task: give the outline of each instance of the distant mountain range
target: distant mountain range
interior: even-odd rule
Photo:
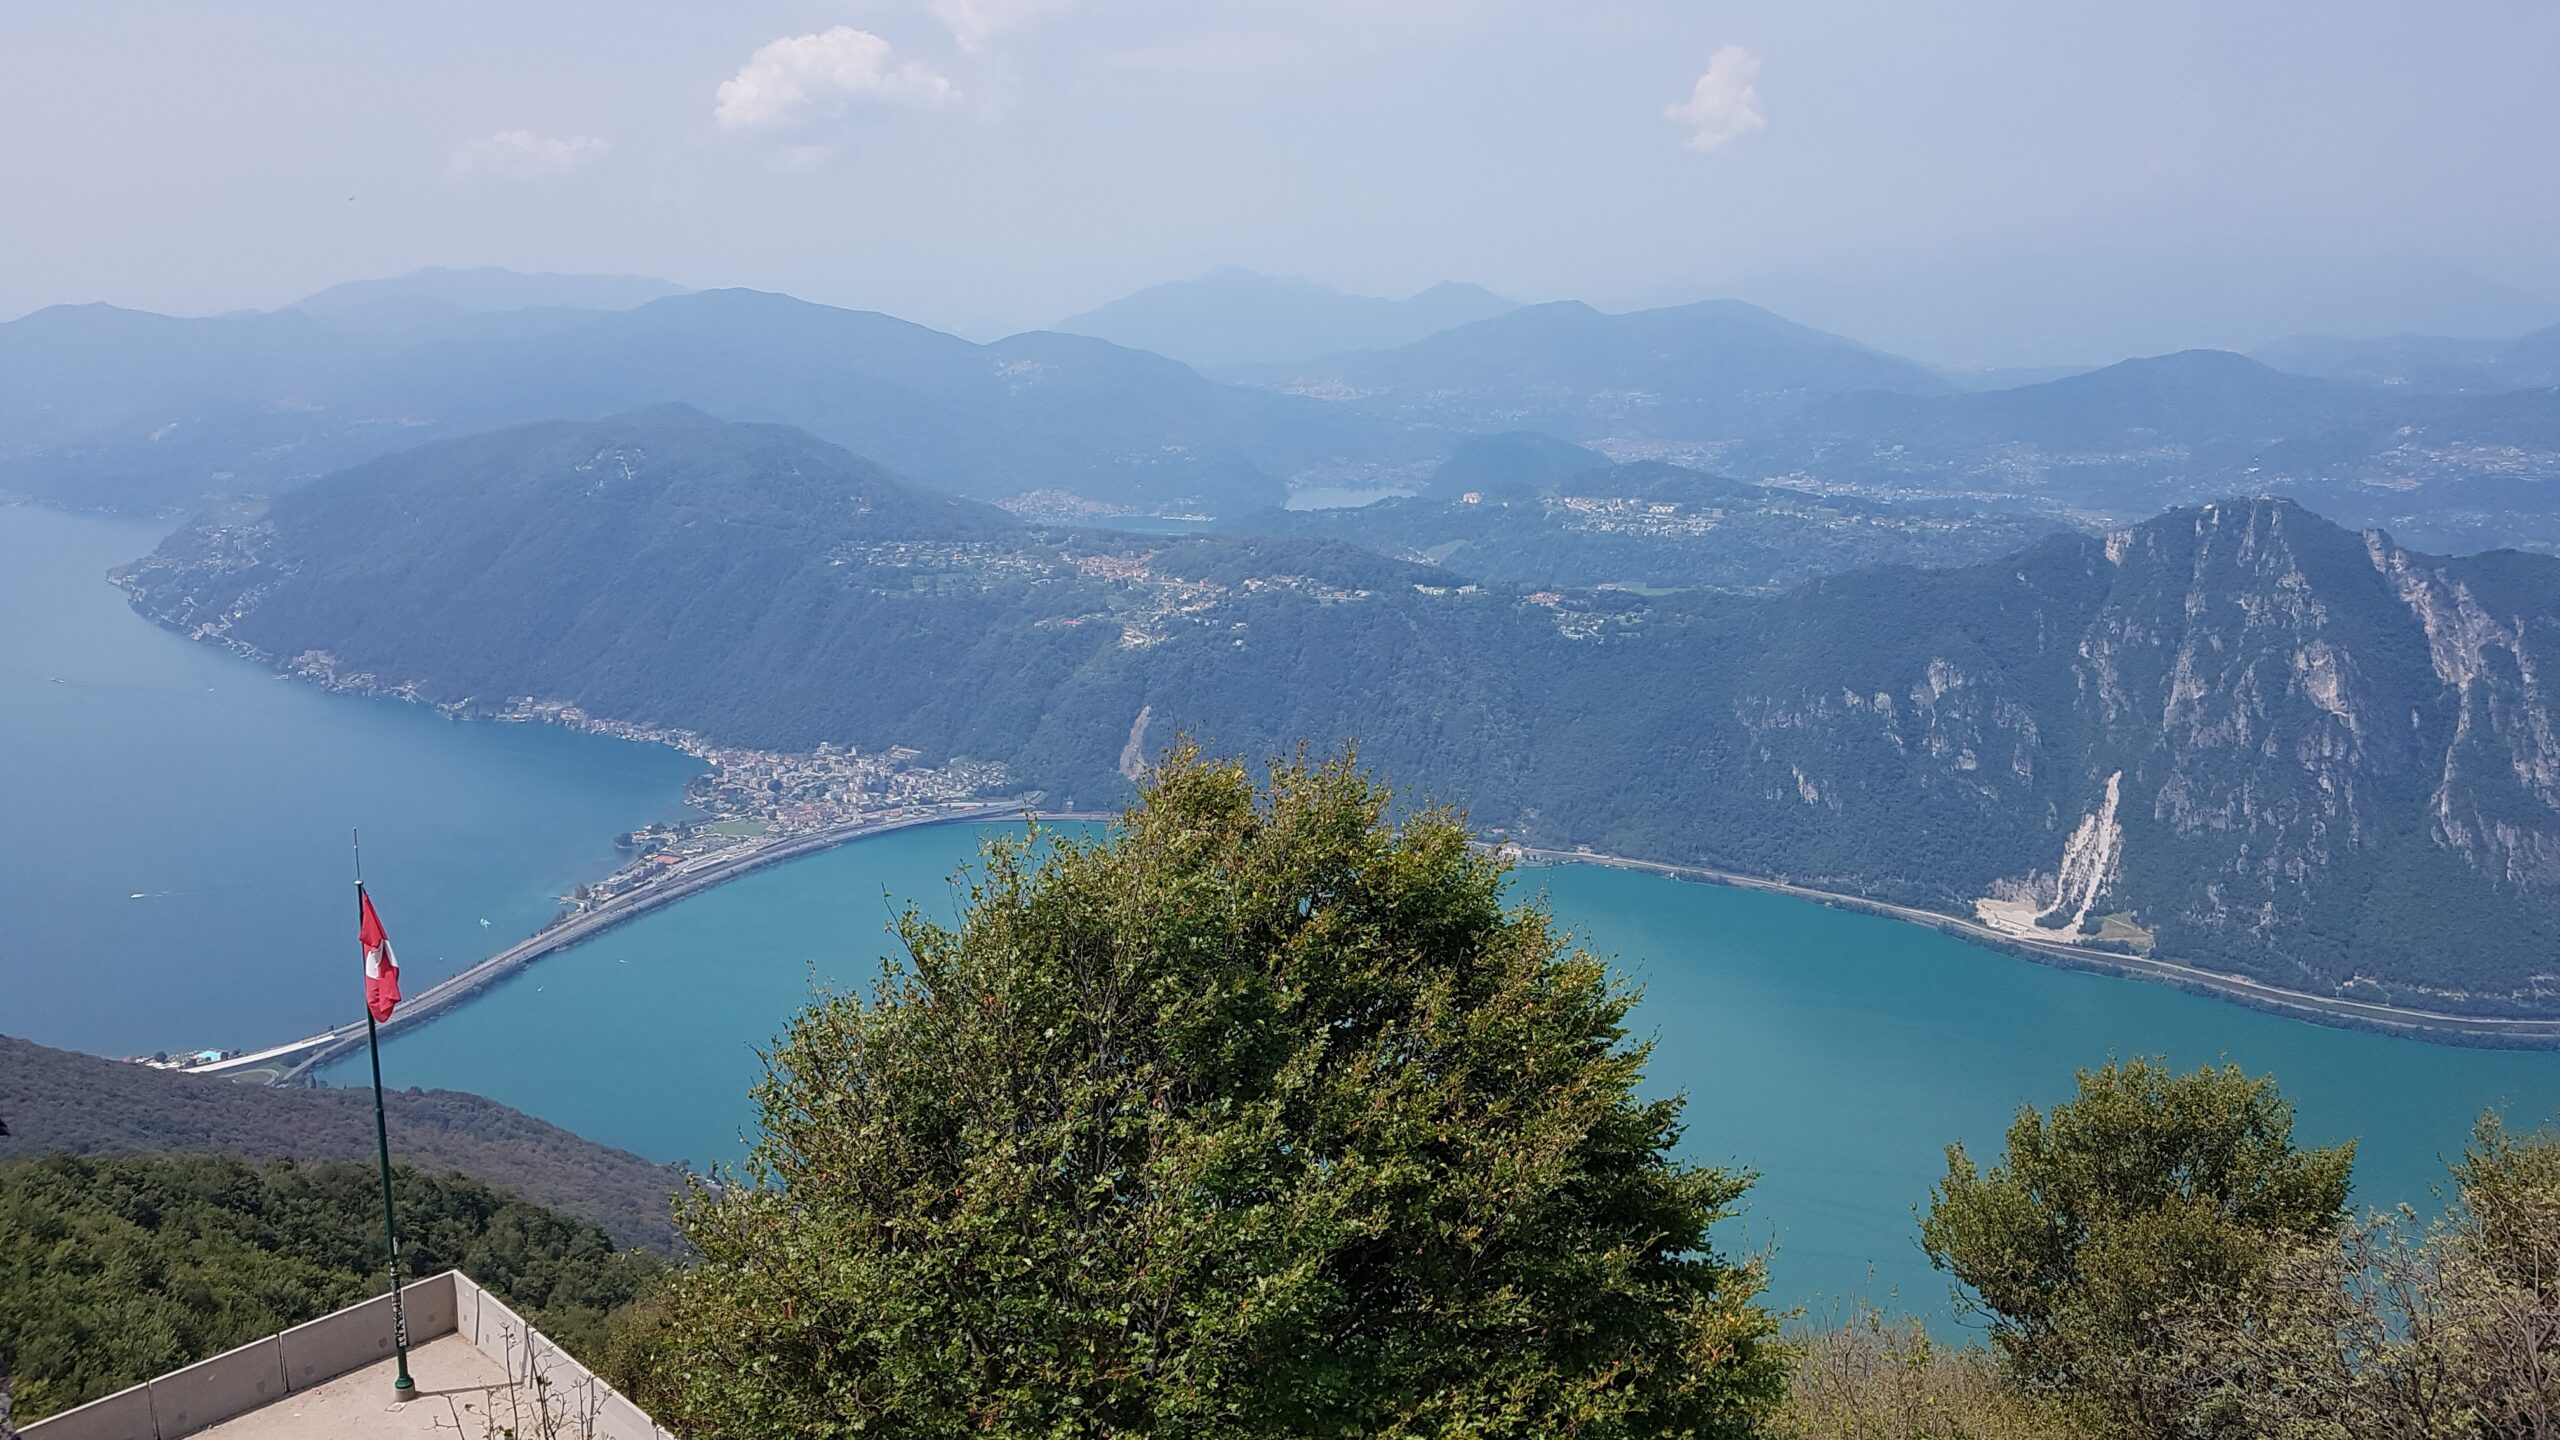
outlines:
[[[1389,350],[1337,355],[1310,364],[1240,370],[1237,378],[1287,393],[1317,396],[1412,421],[1469,431],[1536,430],[1579,441],[1672,441],[1701,446],[1776,424],[1814,397],[1869,391],[1938,396],[1955,387],[1925,367],[1801,325],[1740,302],[1716,301],[1613,316],[1574,301],[1528,306]]]
[[[1122,798],[1121,753],[1184,732],[1246,755],[1346,735],[1398,781],[1466,805],[1479,826],[1527,840],[1720,866],[2138,948],[2318,991],[2493,1012],[2560,1010],[2560,766],[2560,560],[2508,552],[2442,560],[2271,499],[2212,504],[1954,569],[1864,568],[1767,595],[1659,595],[1482,581],[1314,534],[1151,537],[1038,527],[919,490],[822,440],[663,408],[596,423],[541,425],[396,455],[180,532],[123,578],[146,615],[307,673],[474,710],[519,694],[775,749],[849,742],[1000,760],[1062,804]],[[1683,507],[1758,501],[1709,476],[1641,469],[1597,482],[1611,497]],[[2084,393],[2072,425],[2123,427],[2182,393],[2176,369]],[[1847,506],[1808,523],[1865,523]]]
[[[1868,393],[1826,397],[1790,423],[1721,450],[1726,466],[1748,473],[1797,477],[1878,497],[1998,496],[2030,501],[2056,514],[2121,518],[2235,491],[2283,490],[2353,525],[2383,525],[2449,550],[2523,544],[2560,549],[2560,506],[2548,481],[2560,478],[2560,390],[2443,396],[2290,375],[2229,352],[2192,351],[2129,361],[2045,384],[1937,398]]]
[[[625,310],[446,311],[433,327],[349,323],[340,312],[302,309],[215,319],[177,319],[98,306],[56,307],[0,328],[0,489],[82,509],[187,510],[237,494],[273,493],[334,469],[431,438],[553,418],[592,418],[666,400],[695,404],[733,419],[782,421],[848,441],[947,491],[1067,510],[1232,513],[1281,500],[1288,475],[1426,462],[1432,449],[1399,425],[1318,402],[1214,384],[1178,363],[1088,338],[1035,332],[984,347],[890,317],[738,290],[681,294]]]
[[[1278,504],[1300,487],[1420,489],[1444,467],[1590,468],[1554,447],[1619,461],[1664,461],[1820,494],[2103,527],[2225,494],[2285,490],[2352,524],[2379,524],[2436,549],[2560,545],[2560,389],[2527,383],[2560,369],[2560,331],[2498,347],[2490,384],[2384,383],[2294,374],[2224,351],[2187,351],[1991,390],[1733,301],[1611,315],[1574,302],[1510,308],[1394,347],[1229,370],[1224,384],[1170,358],[1088,337],[1036,331],[982,346],[889,317],[735,289],[678,294],[620,310],[551,305],[475,310],[439,295],[500,299],[567,294],[544,277],[485,278],[425,276],[271,314],[188,321],[100,307],[59,307],[0,326],[0,492],[74,507],[166,513],[286,489],[342,467],[427,440],[552,419],[587,420],[674,401],[729,419],[790,424],[850,447],[923,484],[1053,521],[1140,515],[1230,519]],[[1491,299],[1433,292],[1465,309]]]
[[[1804,488],[1880,499],[2027,506],[2055,518],[2103,525],[2233,492],[2286,489],[2354,523],[2384,524],[2451,549],[2518,543],[2560,549],[2560,389],[2451,394],[2290,374],[2227,351],[2187,351],[2001,389],[1965,389],[1928,369],[1731,301],[1613,315],[1572,304],[1527,307],[1392,350],[1237,372],[1253,383],[1438,431],[1539,432],[1621,459],[1663,459]],[[2521,378],[2553,342],[2537,334],[2505,349],[2507,374]]]
[[[427,267],[401,276],[345,282],[317,292],[288,307],[310,313],[344,315],[382,307],[424,305],[485,312],[551,307],[622,311],[687,292],[687,288],[653,276],[529,273],[494,267],[457,268]]]
[[[2552,326],[2507,342],[2409,335],[2364,339],[2306,336],[2277,342],[2252,352],[2254,358],[2276,368],[2308,376],[2438,391],[2500,391],[2560,386],[2560,326]]]
[[[1443,282],[1401,301],[1347,294],[1311,281],[1271,276],[1225,267],[1192,279],[1157,285],[1058,323],[1055,329],[1161,354],[1205,370],[1245,365],[1306,362],[1343,351],[1395,348],[1453,327],[1505,313],[1518,305],[1478,286]]]
[[[2442,257],[2383,251],[2346,235],[2319,242],[2253,242],[2228,233],[2212,241],[2180,246],[2129,237],[2122,244],[2054,249],[2026,243],[2011,251],[1936,252],[1902,241],[1871,257],[1831,254],[1798,269],[1729,276],[1715,292],[1747,299],[1819,327],[1855,334],[1883,348],[1969,369],[2102,360],[2200,347],[2245,350],[2290,333],[2506,335],[2560,320],[2560,297],[2533,293],[2447,263]],[[1665,290],[1639,303],[1664,304],[1698,295]]]

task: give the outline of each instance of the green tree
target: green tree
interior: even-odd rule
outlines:
[[[2271,1081],[2225,1066],[2178,1076],[2159,1062],[2138,1059],[2080,1073],[2076,1096],[2045,1115],[2024,1107],[2008,1131],[2006,1159],[1986,1172],[1957,1144],[1921,1227],[1925,1251],[1970,1292],[1964,1302],[1989,1317],[1994,1338],[2028,1386],[2084,1400],[2129,1434],[2181,1434],[2183,1389],[2174,1372],[2175,1330],[2184,1317],[2233,1305],[2272,1260],[2333,1229],[2344,1215],[2354,1146],[2305,1152],[2292,1143],[2292,1112]]]
[[[1533,907],[1505,908],[1502,864],[1472,850],[1457,818],[1437,811],[1391,823],[1388,797],[1348,759],[1279,764],[1260,793],[1244,767],[1173,755],[1114,829],[1089,844],[1051,836],[992,846],[959,930],[905,917],[906,964],[888,966],[871,997],[826,999],[782,1036],[758,1093],[764,1132],[745,1177],[697,1195],[679,1217],[702,1262],[674,1283],[651,1401],[706,1432],[738,1437],[862,1433],[914,1436],[1712,1436],[1745,1434],[1785,1384],[1758,1266],[1721,1259],[1707,1236],[1749,1179],[1673,1160],[1682,1103],[1634,1096],[1648,1048],[1625,1033],[1632,995]]]
[[[2448,1216],[2425,1226],[2407,1209],[2348,1225],[2270,1266],[2241,1306],[2196,1316],[2181,1329],[2183,1377],[2196,1393],[2198,1409],[2228,1430],[2270,1440],[2539,1440],[2560,1433],[2560,1134],[2511,1135],[2493,1115],[2482,1119],[2464,1160],[2453,1168],[2459,1195]]]
[[[17,1413],[39,1418],[380,1293],[387,1281],[374,1165],[263,1163],[213,1156],[84,1157],[57,1154],[0,1166],[0,1370],[15,1376]],[[460,1267],[517,1307],[531,1323],[579,1354],[600,1350],[610,1316],[647,1288],[663,1266],[646,1252],[618,1251],[598,1226],[543,1209],[461,1175],[429,1175],[405,1166],[394,1170],[405,1269],[410,1279]]]

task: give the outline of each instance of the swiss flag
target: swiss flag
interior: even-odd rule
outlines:
[[[363,950],[368,1010],[376,1023],[388,1021],[400,999],[398,966],[389,940],[369,895],[359,886],[360,914],[360,942]]]

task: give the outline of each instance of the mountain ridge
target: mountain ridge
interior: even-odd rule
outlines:
[[[1237,267],[1223,267],[1192,278],[1154,285],[1059,322],[1052,329],[1089,335],[1161,354],[1209,372],[1244,365],[1304,362],[1341,351],[1390,347],[1516,307],[1516,303],[1475,285],[1444,281],[1401,300],[1347,294],[1317,282],[1265,275]]]
[[[1474,430],[1535,429],[1578,442],[1617,436],[1689,439],[1767,424],[1807,396],[1877,390],[1937,396],[1954,388],[1934,371],[1735,300],[1713,300],[1613,315],[1576,300],[1532,305],[1435,334],[1396,349],[1335,355],[1307,365],[1239,370],[1236,378],[1287,392],[1320,395],[1413,420]]]
[[[382,481],[349,472],[253,516],[208,520],[123,577],[145,615],[283,661],[314,650],[442,705],[529,693],[624,718],[778,750],[847,743],[997,761],[1062,807],[1116,803],[1133,717],[1243,753],[1274,753],[1306,737],[1359,737],[1378,765],[1522,841],[1706,865],[2007,922],[2092,943],[2133,944],[2296,989],[2501,1014],[2560,1009],[2560,984],[2531,960],[2560,951],[2560,708],[2540,678],[2560,637],[2560,559],[2511,553],[2444,559],[2343,528],[2280,498],[2208,503],[2098,535],[2064,534],[1971,566],[1854,569],[1765,595],[1639,594],[1481,582],[1303,536],[1166,538],[1032,527],[870,533],[856,510],[814,533],[711,523],[725,469],[639,530],[554,456],[540,487],[560,501],[534,547],[502,571],[403,567],[407,533],[366,524],[348,497]],[[399,465],[403,495],[446,527],[440,555],[504,554],[522,533],[512,513],[475,504],[444,454]],[[354,615],[314,558],[370,582]],[[813,466],[803,440],[771,452]]]
[[[1091,338],[1031,331],[982,346],[889,316],[728,289],[668,297],[626,311],[450,309],[374,325],[293,312],[188,322],[105,310],[50,310],[0,327],[0,493],[78,508],[180,512],[241,495],[268,495],[415,442],[542,420],[597,418],[672,399],[735,420],[791,424],[852,447],[916,481],[1054,521],[1133,516],[1228,519],[1282,503],[1298,489],[1413,490],[1481,438],[1513,436],[1509,465],[1544,474],[1519,437],[1532,433],[1618,461],[1655,460],[1874,502],[2030,512],[2049,522],[2104,526],[2222,495],[2278,489],[2440,551],[2515,544],[2560,551],[2560,388],[2434,390],[2290,375],[2225,352],[2174,352],[2029,385],[1971,391],[1938,373],[1734,301],[1611,316],[1574,301],[1523,307],[1391,349],[1251,372],[1255,385],[1220,383],[1173,359]]]
[[[1310,401],[1215,384],[1176,362],[1091,339],[1031,333],[982,346],[879,313],[843,310],[758,291],[694,291],[619,311],[530,310],[473,316],[430,327],[349,328],[297,311],[200,321],[47,311],[0,328],[0,419],[15,441],[0,452],[0,487],[76,508],[189,509],[244,493],[270,493],[420,441],[541,420],[594,418],[674,399],[738,420],[787,422],[836,439],[854,438],[896,468],[963,495],[1004,500],[1053,492],[1092,512],[1238,511],[1284,499],[1286,475],[1421,461],[1430,452],[1397,427]]]
[[[359,1090],[274,1088],[150,1069],[0,1035],[0,1097],[6,1097],[8,1130],[0,1139],[0,1161],[41,1155],[220,1154],[244,1158],[371,1162],[376,1147],[371,1095]],[[586,1139],[483,1097],[458,1091],[391,1091],[386,1110],[395,1147],[404,1162],[426,1170],[459,1172],[601,1225],[618,1243],[671,1252],[677,1245],[671,1199],[683,1184],[683,1172]]]
[[[367,310],[388,305],[430,304],[464,310],[506,310],[536,308],[620,310],[686,292],[687,288],[650,275],[529,272],[494,266],[464,267],[428,266],[399,275],[345,281],[304,296],[284,308],[324,314]]]
[[[2365,338],[2309,335],[2288,337],[2252,351],[2254,357],[2293,373],[2442,392],[2515,390],[2560,386],[2560,325],[2553,325],[2505,341],[2421,334],[2404,334]]]

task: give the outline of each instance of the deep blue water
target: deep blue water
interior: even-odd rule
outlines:
[[[244,1048],[307,1034],[356,1015],[361,1002],[349,853],[350,829],[362,828],[368,876],[414,984],[446,974],[540,925],[568,887],[611,869],[615,833],[681,812],[681,786],[697,765],[674,751],[523,725],[459,725],[420,707],[325,693],[154,627],[133,614],[104,573],[150,550],[165,527],[0,505],[0,1032],[112,1055],[204,1046]]]

